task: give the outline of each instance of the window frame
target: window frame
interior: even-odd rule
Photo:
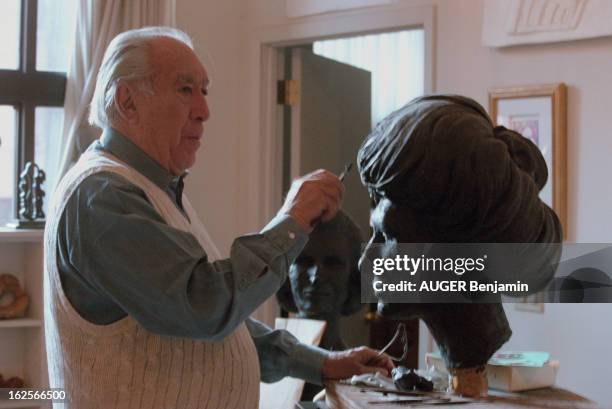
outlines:
[[[16,139],[14,157],[16,158],[15,165],[15,178],[13,198],[13,219],[19,219],[19,176],[28,161],[34,162],[35,156],[34,148],[35,144],[35,109],[40,106],[55,107],[63,107],[64,103],[67,73],[36,71],[37,27],[38,0],[21,0],[20,27],[19,68],[15,70],[0,69],[0,82],[2,91],[0,95],[0,105],[11,105],[16,109],[17,113]]]

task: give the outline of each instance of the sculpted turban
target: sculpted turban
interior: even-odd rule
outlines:
[[[500,126],[495,127],[486,112],[477,102],[461,96],[435,95],[418,98],[388,116],[367,136],[358,153],[358,165],[362,182],[368,189],[375,205],[387,199],[402,216],[392,219],[405,226],[394,226],[395,231],[405,231],[396,238],[398,242],[466,243],[560,243],[562,235],[559,221],[555,213],[537,197],[548,177],[546,164],[539,150],[532,142],[515,132]],[[502,305],[495,304],[393,304],[385,306],[390,315],[404,318],[416,316],[424,320],[435,337],[448,368],[467,368],[485,364],[490,357],[510,336],[511,332]],[[554,270],[550,269],[534,279],[534,287],[541,288],[551,279]],[[559,256],[558,252],[546,253],[547,263],[555,263]]]

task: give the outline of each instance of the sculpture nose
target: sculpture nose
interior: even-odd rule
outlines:
[[[384,236],[378,232],[374,232],[370,238],[363,251],[358,262],[358,267],[361,272],[362,268],[367,264],[366,260],[375,258],[376,254],[380,249],[380,245],[385,243]]]
[[[318,265],[315,264],[308,269],[308,279],[310,283],[311,284],[315,284],[318,278]]]

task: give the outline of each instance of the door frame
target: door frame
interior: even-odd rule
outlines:
[[[238,166],[244,181],[240,186],[242,196],[249,199],[248,210],[238,215],[238,226],[257,232],[276,213],[282,202],[282,107],[277,105],[276,82],[283,77],[284,63],[282,48],[335,37],[343,37],[419,28],[424,30],[424,75],[424,93],[435,93],[435,5],[411,5],[401,2],[385,6],[364,8],[287,20],[286,24],[257,27],[247,34],[247,72],[245,88],[247,108],[243,142],[238,146],[238,157],[242,159]],[[265,302],[255,314],[256,318],[270,323],[277,314],[275,303]],[[421,320],[419,335],[419,350],[432,351],[432,338]],[[424,360],[424,354],[420,354],[419,360]],[[424,362],[419,362],[419,367],[424,367]]]
[[[434,6],[410,6],[401,3],[378,8],[370,8],[309,18],[300,19],[290,24],[257,29],[250,36],[248,47],[249,74],[247,79],[250,83],[249,110],[246,125],[248,135],[242,147],[245,160],[242,165],[247,179],[245,185],[252,207],[248,214],[242,214],[245,218],[243,226],[260,227],[274,215],[281,203],[282,165],[282,117],[279,113],[280,108],[276,102],[275,84],[282,76],[284,59],[281,48],[311,42],[325,38],[342,37],[400,30],[418,27],[424,29],[425,93],[435,92],[434,67],[434,27],[435,19]]]

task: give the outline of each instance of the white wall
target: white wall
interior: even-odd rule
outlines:
[[[208,99],[211,117],[205,124],[204,138],[196,163],[186,183],[186,192],[222,255],[228,256],[234,237],[261,229],[264,222],[251,222],[256,217],[249,217],[249,211],[253,208],[249,189],[245,182],[248,178],[249,170],[244,164],[249,153],[245,148],[246,141],[254,137],[254,132],[246,127],[245,113],[247,106],[244,94],[248,77],[245,73],[245,42],[247,35],[244,29],[244,0],[226,0],[222,2],[207,0],[176,0],[176,11],[177,27],[191,35],[197,52],[207,69],[211,82]],[[254,313],[254,317],[272,325],[278,310],[274,299],[270,299]]]
[[[568,210],[569,240],[579,242],[612,242],[612,185],[609,181],[612,171],[612,137],[609,106],[607,101],[612,93],[612,38],[605,38],[552,44],[514,47],[500,50],[484,48],[480,44],[482,13],[482,0],[438,1],[437,71],[437,91],[463,94],[473,97],[486,107],[488,89],[493,87],[561,82],[568,84],[568,164]],[[612,335],[612,305],[552,305],[546,305],[544,314],[517,311],[513,305],[505,305],[514,335],[505,348],[547,350],[562,363],[557,383],[601,402],[612,402],[609,373],[612,356],[607,352]]]
[[[240,159],[237,155],[242,136],[239,128],[241,111],[239,83],[242,51],[241,44],[243,38],[240,21],[242,2],[237,0],[214,1],[176,0],[177,26],[192,36],[196,51],[206,66],[211,82],[208,100],[212,118],[205,124],[204,136],[196,164],[187,180],[187,193],[194,207],[198,212],[222,254],[229,254],[230,246],[233,238],[243,231],[236,225],[236,215],[244,209],[244,205],[239,206],[238,193],[241,179],[238,173],[238,164]]]
[[[482,12],[482,0],[463,0],[461,1],[439,2],[438,15],[437,90],[441,92],[452,92],[469,95],[487,107],[487,90],[492,87],[501,86],[564,82],[568,85],[568,198],[569,239],[578,242],[610,242],[612,238],[612,184],[607,182],[612,170],[607,159],[612,152],[612,134],[609,127],[609,108],[607,101],[612,90],[612,38],[605,38],[543,45],[521,46],[498,50],[480,47]]]
[[[609,159],[612,153],[609,98],[612,93],[612,37],[563,43],[515,47],[499,50],[480,46],[483,0],[410,0],[410,4],[435,4],[436,8],[435,88],[437,92],[459,93],[471,96],[486,106],[488,89],[494,87],[559,82],[568,84],[568,205],[569,239],[578,242],[612,242],[612,163]],[[213,237],[227,250],[232,237],[248,228],[257,228],[257,223],[242,223],[257,217],[248,217],[250,196],[244,184],[250,171],[248,164],[256,157],[256,152],[240,148],[245,138],[254,138],[256,133],[245,113],[255,109],[244,95],[259,85],[247,79],[254,68],[250,67],[245,46],[253,32],[263,27],[290,25],[297,21],[311,20],[333,23],[334,14],[292,20],[285,17],[284,0],[235,0],[222,2],[186,0],[177,0],[177,24],[192,34],[196,42],[206,44],[215,62],[211,100],[212,118],[206,129],[206,140],[190,182],[188,191],[196,208],[210,227]],[[513,306],[505,306],[514,332],[508,348],[549,350],[561,363],[558,384],[602,402],[612,402],[612,391],[607,372],[612,363],[607,346],[612,338],[612,305],[547,305],[544,314],[516,311]]]

